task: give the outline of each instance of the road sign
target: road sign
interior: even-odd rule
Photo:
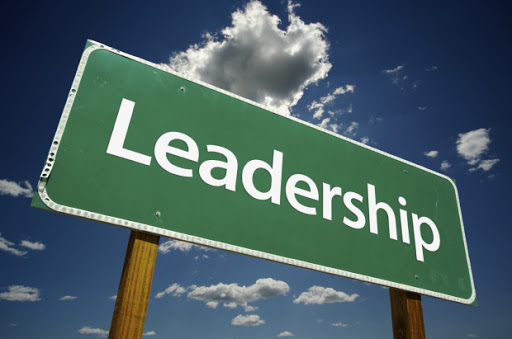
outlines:
[[[178,75],[166,67],[148,62],[89,40],[83,54],[43,171],[33,205],[58,212],[279,262],[468,304],[476,299],[456,186],[447,177],[292,117],[273,112],[257,104],[201,82]]]

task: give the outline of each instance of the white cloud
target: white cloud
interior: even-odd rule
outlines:
[[[481,128],[465,133],[460,133],[456,143],[457,145],[457,153],[466,160],[467,164],[474,167],[469,170],[474,171],[480,169],[488,171],[501,160],[500,159],[482,160],[481,158],[489,149],[489,145],[491,142],[489,135],[490,129]]]
[[[419,81],[412,81],[406,73],[405,75],[405,64],[396,67],[392,69],[383,70],[383,72],[389,77],[393,84],[399,86],[402,91],[414,91],[419,86]]]
[[[395,68],[393,69],[384,70],[383,72],[387,74],[394,74],[398,73],[403,70],[405,65],[400,65]]]
[[[40,291],[36,288],[19,285],[13,285],[8,287],[8,291],[0,293],[0,299],[11,301],[18,301],[23,302],[28,301],[32,302],[41,300],[40,297]]]
[[[109,331],[104,330],[97,328],[93,328],[86,326],[82,328],[77,331],[81,334],[92,334],[97,335],[100,337],[107,337],[109,333]]]
[[[425,106],[419,106],[416,108],[420,111],[424,111],[427,110],[427,107]]]
[[[370,140],[369,139],[368,137],[362,137],[360,140],[360,142],[364,144],[368,144]]]
[[[67,296],[64,296],[60,298],[59,299],[59,300],[64,301],[69,301],[77,299],[77,297],[75,296],[65,295]]]
[[[294,8],[300,5],[288,1],[288,26],[283,29],[279,28],[281,22],[280,18],[269,13],[267,9],[260,1],[251,0],[243,10],[238,10],[232,14],[232,26],[222,29],[222,36],[219,40],[213,34],[205,34],[203,42],[191,46],[185,51],[171,57],[169,66],[176,71],[201,80],[283,112],[289,113],[289,108],[295,105],[302,96],[307,86],[327,77],[328,72],[332,66],[328,59],[328,51],[329,45],[324,35],[327,30],[321,23],[306,23],[294,13]]]
[[[339,323],[332,323],[331,325],[335,327],[344,327],[342,328],[347,327],[349,326],[341,322],[337,322]]]
[[[429,68],[426,68],[425,71],[430,72],[430,71],[434,71],[438,70],[438,66],[434,65]]]
[[[257,326],[261,325],[265,323],[265,321],[261,319],[259,315],[239,315],[232,319],[232,320],[231,324],[235,326]]]
[[[161,298],[166,295],[176,296],[178,297],[182,295],[182,294],[186,292],[186,289],[180,286],[179,284],[175,283],[171,285],[163,291],[156,294],[155,298]]]
[[[26,240],[22,240],[24,241],[21,241],[20,246],[33,250],[43,250],[47,247],[42,243],[38,242],[31,242]]]
[[[292,333],[288,331],[283,331],[285,332],[281,332],[280,335],[279,333],[277,337],[292,337],[294,336],[293,333]]]
[[[356,135],[356,131],[359,127],[359,124],[356,122],[352,121],[349,127],[346,129],[345,133],[351,136],[355,136]]]
[[[163,254],[167,254],[168,253],[172,250],[178,250],[182,252],[189,252],[191,249],[196,248],[206,251],[212,250],[209,248],[205,247],[185,242],[177,240],[169,240],[159,245],[159,247],[158,251]]]
[[[451,169],[451,164],[446,160],[445,160],[441,162],[441,170],[445,171],[449,169],[450,167]]]
[[[290,290],[287,282],[275,280],[270,278],[265,279],[258,279],[253,285],[247,286],[239,286],[237,283],[227,284],[220,283],[216,285],[206,286],[190,286],[188,296],[189,298],[206,302],[208,307],[215,308],[217,304],[222,302],[224,307],[233,308],[236,306],[242,306],[248,311],[256,309],[248,305],[248,303],[277,296],[284,295]]]
[[[152,336],[156,335],[156,332],[154,331],[148,331],[144,333],[143,332],[143,336]]]
[[[29,252],[23,251],[22,251],[14,247],[15,245],[14,243],[10,241],[5,238],[1,237],[1,232],[0,234],[0,250],[10,253],[17,256],[22,256],[28,253]]]
[[[116,301],[117,297],[117,295],[114,295],[108,298],[111,300]]]
[[[423,154],[426,156],[432,158],[436,158],[438,156],[439,152],[436,150],[430,150],[432,151],[428,151]]]
[[[314,109],[315,113],[313,114],[313,118],[315,119],[319,119],[323,116],[324,110],[324,104],[320,103],[315,100],[308,106],[308,110],[311,111],[313,111]]]
[[[210,301],[208,302],[206,302],[206,306],[209,308],[214,309],[216,309],[219,303],[220,302]]]
[[[342,126],[341,124],[331,123],[330,124],[331,119],[330,117],[326,117],[318,124],[316,125],[318,126],[325,129],[329,130],[335,133],[338,133],[341,126]]]
[[[312,286],[305,292],[301,293],[299,297],[292,301],[297,304],[300,303],[304,303],[305,305],[316,304],[322,304],[344,302],[354,302],[359,295],[357,294],[348,295],[344,292],[333,290],[335,289],[318,286]]]
[[[468,164],[473,165],[477,164],[480,160],[480,157],[486,152],[491,141],[489,137],[489,129],[480,128],[466,133],[460,133],[457,142],[457,148],[458,154],[467,160]]]
[[[0,195],[9,195],[15,197],[21,196],[29,198],[33,197],[33,189],[31,185],[28,181],[24,181],[23,183],[25,187],[22,187],[21,184],[6,179],[2,179],[0,182]]]
[[[490,160],[483,160],[479,163],[477,167],[473,168],[470,169],[471,172],[481,169],[484,171],[488,171],[497,164],[500,160],[501,159],[492,159]]]
[[[319,99],[320,103],[315,100],[308,106],[308,111],[314,111],[313,118],[318,119],[322,118],[324,111],[324,106],[329,103],[334,101],[338,95],[342,95],[348,93],[354,93],[355,87],[356,86],[348,84],[344,86],[336,88],[333,92]],[[349,112],[353,111],[351,105],[348,110]],[[329,111],[330,115],[334,115],[334,111]]]

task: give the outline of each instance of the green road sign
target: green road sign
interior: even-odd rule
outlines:
[[[89,40],[82,57],[38,186],[33,205],[50,210],[279,262],[468,304],[476,299],[456,187],[447,177],[299,120],[270,111],[259,105],[203,83],[179,76],[164,66],[153,64]]]

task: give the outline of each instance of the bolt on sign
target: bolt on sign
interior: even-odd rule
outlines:
[[[243,254],[467,304],[474,302],[475,292],[456,186],[448,177],[289,116],[285,116],[210,85],[177,74],[165,66],[157,65],[92,41],[88,41],[76,74],[42,173],[33,205],[40,208]]]

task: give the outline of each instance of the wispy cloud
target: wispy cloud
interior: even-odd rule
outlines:
[[[314,112],[313,117],[315,119],[321,119],[325,111],[325,106],[330,103],[334,101],[337,97],[337,96],[342,95],[348,93],[354,93],[355,87],[356,86],[347,84],[347,85],[340,87],[336,88],[334,91],[323,97],[320,97],[319,101],[313,100],[309,106],[308,104],[308,110]],[[334,115],[334,111],[330,111],[332,116]],[[353,110],[350,105],[348,110]]]
[[[331,117],[326,117],[318,124],[316,125],[324,129],[329,130],[337,134],[342,126],[342,124],[335,123],[331,123]]]
[[[89,334],[96,335],[100,337],[107,337],[109,333],[109,331],[104,330],[97,328],[92,328],[88,326],[85,326],[78,330],[78,333],[83,334]]]
[[[277,337],[281,338],[284,337],[294,337],[293,333],[292,333],[288,331],[284,331],[280,333],[279,333]]]
[[[351,136],[355,136],[356,134],[356,132],[359,127],[359,123],[352,121],[345,131],[345,135]]]
[[[419,86],[419,81],[412,81],[406,73],[405,68],[405,64],[403,64],[390,69],[386,69],[382,71],[385,75],[389,77],[393,84],[397,86],[404,92],[410,92],[415,90]]]
[[[42,243],[38,242],[31,242],[27,240],[22,240],[20,244],[20,246],[24,247],[29,249],[38,251],[43,250],[46,248],[46,245]]]
[[[478,166],[470,169],[471,172],[481,169],[484,171],[488,171],[494,167],[500,160],[501,159],[492,159],[488,160],[483,160],[478,163]]]
[[[306,292],[302,292],[293,302],[297,304],[302,303],[306,305],[315,304],[339,303],[342,302],[353,302],[360,296],[357,294],[353,294],[349,295],[344,292],[333,290],[335,289],[318,286],[311,286]]]
[[[259,315],[239,315],[232,319],[232,320],[231,324],[235,326],[258,326],[266,323],[265,322],[265,321],[261,319]]]
[[[28,252],[24,250],[18,249],[16,245],[12,242],[1,236],[0,232],[0,250],[4,251],[17,256],[25,256]],[[22,240],[19,246],[22,247],[27,248],[31,250],[44,250],[46,246],[42,243],[38,242],[31,242],[27,240]]]
[[[143,332],[143,336],[152,336],[156,335],[156,332],[154,331],[148,331],[144,333]]]
[[[345,328],[343,327],[348,327],[348,325],[341,322],[336,322],[338,323],[332,323],[331,325],[334,327],[340,327]]]
[[[490,129],[482,128],[459,134],[456,144],[458,154],[465,159],[468,165],[473,166],[469,171],[474,171],[481,169],[484,171],[488,171],[496,165],[501,160],[497,158],[483,160],[482,157],[488,152],[491,141],[490,136],[489,138]]]
[[[29,198],[33,197],[33,190],[32,186],[29,181],[24,181],[23,184],[19,183],[5,179],[0,179],[0,195],[7,195],[15,197],[25,197]],[[26,187],[21,186],[23,185]]]
[[[166,254],[173,250],[175,250],[183,252],[188,252],[192,250],[194,248],[200,249],[205,251],[209,251],[213,249],[181,241],[175,240],[169,240],[159,245],[159,247],[158,251],[163,254]]]
[[[17,256],[22,256],[28,253],[27,251],[22,251],[16,248],[14,243],[1,236],[1,232],[0,234],[0,250],[10,253]]]
[[[4,300],[24,302],[27,301],[33,302],[41,300],[40,296],[40,292],[38,288],[24,286],[22,285],[11,285],[6,292],[0,293],[0,299]]]
[[[71,301],[77,299],[77,297],[75,296],[65,295],[67,296],[64,296],[60,298],[59,299],[59,300],[64,301]]]
[[[321,23],[305,23],[294,11],[299,5],[288,1],[288,26],[282,29],[278,26],[283,23],[279,17],[270,13],[260,1],[252,0],[242,10],[238,10],[232,14],[232,25],[222,29],[220,38],[210,33],[204,34],[202,42],[191,46],[185,51],[176,54],[170,60],[170,67],[179,72],[204,81],[244,97],[286,113],[300,100],[307,86],[325,78],[332,66],[328,59],[329,44],[325,37],[326,29]]]

